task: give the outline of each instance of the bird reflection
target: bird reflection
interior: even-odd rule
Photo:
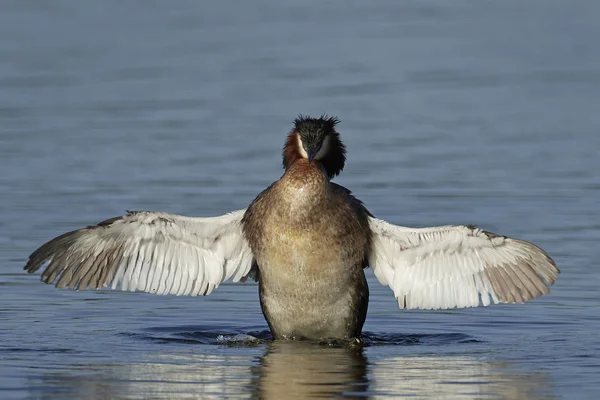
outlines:
[[[269,347],[267,352],[261,361],[259,372],[258,392],[261,399],[292,399],[329,398],[351,394],[358,395],[367,391],[368,387],[366,368],[367,363],[362,349],[347,347],[326,347],[308,344],[288,342],[272,342]]]
[[[382,396],[421,398],[479,399],[491,397],[501,399],[544,399],[553,398],[549,393],[552,387],[549,376],[543,373],[523,373],[509,363],[486,362],[469,356],[442,355],[428,356],[386,356],[391,352],[396,352],[397,346],[376,346],[364,349],[344,347],[332,347],[303,343],[274,342],[267,344],[266,352],[259,348],[219,347],[220,351],[202,346],[197,351],[210,354],[167,354],[155,356],[144,362],[113,364],[73,364],[56,366],[55,372],[44,375],[41,383],[33,377],[31,396],[37,398],[62,398],[66,397],[99,399],[150,398],[186,399],[193,398],[223,398],[297,399],[354,397],[376,398]],[[364,352],[372,352],[376,362],[367,362]]]

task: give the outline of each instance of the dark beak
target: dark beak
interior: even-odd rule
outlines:
[[[321,148],[321,146],[317,147],[313,147],[312,149],[308,149],[306,152],[306,154],[308,157],[308,163],[310,164],[315,158],[315,157]]]

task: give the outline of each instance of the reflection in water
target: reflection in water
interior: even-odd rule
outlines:
[[[252,398],[253,375],[252,366],[256,359],[246,354],[238,356],[213,354],[209,355],[189,354],[166,355],[154,356],[149,361],[129,364],[81,364],[59,367],[57,372],[46,374],[43,379],[44,388],[42,398],[122,399],[150,398],[165,399],[214,398],[232,397],[239,398]],[[32,397],[38,398],[39,393]]]
[[[522,374],[512,369],[510,364],[487,362],[464,356],[403,356],[393,357],[379,356],[376,362],[368,364],[363,353],[370,350],[341,347],[331,347],[302,343],[270,342],[263,356],[249,354],[248,347],[199,346],[191,350],[212,354],[182,354],[153,356],[150,360],[128,364],[74,364],[56,367],[56,372],[42,376],[42,393],[31,392],[32,397],[69,398],[117,399],[122,398],[168,398],[173,399],[229,397],[242,398],[282,399],[328,398],[353,396],[374,398],[390,396],[407,396],[413,398],[437,398],[470,399],[480,398],[523,399],[549,398],[549,380],[546,375],[535,373]],[[377,346],[378,353],[388,350],[393,351],[396,346]],[[40,389],[38,382],[32,382],[31,386]],[[253,349],[262,352],[260,348]]]
[[[366,363],[362,349],[358,349],[346,347],[324,347],[311,344],[280,342],[272,342],[266,354],[262,359],[259,371],[259,393],[261,399],[293,399],[326,398],[338,397],[343,394],[348,395],[352,393],[357,396],[361,392],[367,392],[368,384],[366,376]]]
[[[537,373],[521,373],[515,370],[511,370],[511,364],[484,362],[471,357],[447,355],[449,356],[410,356],[387,358],[377,362],[371,366],[370,380],[371,390],[377,393],[396,396],[405,396],[413,398],[430,398],[473,399],[477,398],[520,399],[527,399],[554,398],[549,395],[550,383],[548,378],[545,374]]]

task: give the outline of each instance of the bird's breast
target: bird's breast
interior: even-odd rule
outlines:
[[[261,282],[268,282],[271,291],[286,287],[292,291],[312,289],[318,292],[320,287],[329,286],[330,291],[334,286],[347,284],[346,280],[350,278],[352,270],[362,270],[367,240],[353,209],[344,199],[334,193],[329,182],[321,169],[317,167],[300,164],[287,173],[248,208],[245,230],[261,273]]]

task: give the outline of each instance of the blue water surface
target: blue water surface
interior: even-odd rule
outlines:
[[[596,399],[600,386],[600,274],[598,270],[600,231],[600,23],[600,3],[589,1],[349,1],[138,1],[12,1],[0,3],[0,399],[83,398],[87,399],[389,397],[473,399]],[[412,226],[473,223],[492,231],[535,242],[549,252],[563,272],[549,295],[528,304],[448,311],[399,311],[390,289],[379,285],[369,270],[371,300],[363,349],[272,342],[259,307],[256,283],[225,284],[208,297],[191,298],[107,291],[77,292],[56,289],[21,271],[29,253],[51,237],[131,210],[154,210],[208,217],[244,207],[281,173],[280,149],[297,113],[340,116],[339,130],[348,148],[348,166],[337,181],[351,189],[375,215],[397,224]]]

